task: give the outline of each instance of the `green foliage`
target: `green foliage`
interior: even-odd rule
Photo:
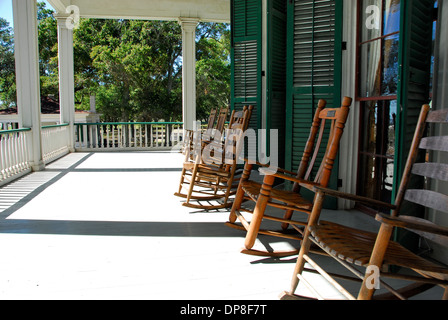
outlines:
[[[45,8],[45,3],[38,1],[38,31],[41,92],[41,96],[54,95],[57,99],[58,95],[58,64],[57,57],[58,53],[57,42],[57,26],[56,21],[53,16],[53,11]],[[15,69],[14,46],[14,33],[8,22],[4,19],[0,17],[0,107],[7,108],[16,106],[16,84]]]
[[[180,25],[176,22],[168,21],[81,19],[79,26],[74,32],[74,49],[75,103],[77,109],[89,110],[90,95],[96,95],[97,109],[106,121],[182,121],[182,34]],[[210,109],[229,105],[230,93],[230,34],[228,25],[215,23],[200,23],[197,29],[197,119],[206,119]],[[45,9],[44,3],[38,3],[40,72],[41,80],[41,94],[58,96],[58,63],[57,24],[51,10]],[[7,105],[15,104],[15,85],[12,32],[5,21],[0,20],[1,66],[0,99]],[[5,87],[12,92],[6,92]]]
[[[197,44],[197,63],[196,67],[197,81],[197,119],[206,119],[211,108],[218,108],[230,105],[230,79],[231,75],[230,58],[230,31],[226,27],[213,35],[207,34],[200,39]],[[212,32],[216,30],[212,28],[205,28],[206,32]],[[226,25],[217,25],[222,28]]]
[[[85,66],[85,78],[89,79],[89,89],[91,93],[93,88],[101,88],[97,91],[99,111],[109,120],[124,121],[134,120],[139,121],[150,121],[162,119],[174,119],[180,110],[181,96],[177,88],[181,85],[180,78],[179,58],[181,54],[181,33],[179,25],[173,22],[144,21],[132,20],[105,20],[100,30],[93,20],[84,20],[76,31],[76,35],[84,35],[83,28],[90,30],[97,28],[98,42],[93,36],[90,42],[90,61]],[[109,98],[115,99],[108,103]]]
[[[12,107],[16,105],[16,100],[15,67],[14,53],[13,38],[13,32],[11,27],[9,27],[9,23],[4,19],[0,17],[0,109],[5,108]]]
[[[59,95],[58,72],[58,53],[57,30],[57,24],[56,19],[52,16],[53,11],[45,8],[45,4],[42,2],[38,2],[38,31],[39,53],[39,64],[41,88],[41,95],[44,96],[53,95],[57,100]]]
[[[160,120],[181,121],[182,117],[182,42],[181,29],[178,23],[174,22],[130,20],[106,20],[84,19],[74,34],[75,43],[77,98],[86,109],[89,101],[86,97],[94,92],[97,96],[98,111],[109,121],[156,121]],[[227,24],[199,24],[197,35],[197,113],[198,119],[206,118],[211,108],[228,105],[230,93],[230,64],[229,57],[230,37]]]

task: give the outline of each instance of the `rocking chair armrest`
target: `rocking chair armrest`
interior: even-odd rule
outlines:
[[[268,168],[270,168],[270,164],[264,164],[257,162],[256,161],[256,165],[263,167],[259,169],[260,173],[267,175],[272,175],[278,173],[276,172],[281,172],[281,173],[290,175],[294,178],[297,179],[296,177],[297,173],[281,168],[276,167],[274,171],[272,171]],[[247,160],[246,158],[245,161]]]
[[[255,165],[261,167],[260,169],[263,170],[263,168],[269,168],[270,166],[270,164],[264,164],[254,160],[244,157],[239,157],[241,158],[239,159],[244,161],[244,164],[250,164]],[[276,168],[276,172],[277,171],[295,176],[297,174],[295,173],[282,168]],[[263,174],[270,175],[272,174],[268,172],[270,171],[267,171]]]
[[[376,220],[382,223],[388,224],[397,227],[409,229],[411,230],[440,235],[443,236],[448,237],[448,228],[441,226],[435,224],[431,222],[420,218],[409,216],[403,216],[393,217],[379,212],[376,216]]]
[[[285,169],[279,168],[277,168],[278,173],[279,172],[283,172],[282,173],[290,175],[295,177],[298,174],[296,173]]]
[[[243,160],[244,162],[244,164],[251,164],[261,166],[268,166],[263,164],[262,164],[257,161],[250,159],[246,157],[239,157],[239,160]]]
[[[319,183],[302,179],[296,178],[298,177],[288,175],[283,173],[279,173],[278,171],[284,171],[282,170],[273,171],[268,168],[260,168],[259,170],[261,174],[273,176],[281,179],[291,181],[299,184],[300,185],[305,187],[311,189],[316,186],[319,186]],[[286,173],[290,173],[287,170]]]
[[[383,208],[394,209],[397,207],[393,204],[392,204],[385,202],[366,197],[343,192],[336,190],[319,186],[315,186],[314,189],[317,192],[321,192],[327,195],[339,198],[341,198],[370,205],[373,206]]]
[[[244,157],[240,157],[239,159],[244,161],[244,164],[250,164],[255,165],[261,167],[267,167],[265,168],[269,167],[269,164],[264,164],[259,162],[255,160]]]

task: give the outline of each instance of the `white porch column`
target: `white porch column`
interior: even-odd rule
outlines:
[[[60,124],[67,123],[69,124],[69,140],[68,145],[70,152],[74,152],[74,121],[75,117],[74,88],[74,67],[73,44],[73,25],[67,23],[68,16],[62,16],[56,15],[58,27],[58,59],[59,81],[59,93],[60,115]]]
[[[182,28],[182,77],[183,115],[184,129],[193,130],[194,124],[196,120],[196,58],[195,35],[195,31],[199,20],[192,18],[180,18],[179,22]]]
[[[30,156],[32,169],[36,171],[43,170],[44,166],[42,153],[41,130],[41,113],[40,90],[39,65],[38,40],[37,17],[37,7],[36,0],[13,0],[14,32],[15,36],[15,57],[16,75],[17,97],[19,120],[20,127],[28,128],[32,128],[32,137],[30,145]]]

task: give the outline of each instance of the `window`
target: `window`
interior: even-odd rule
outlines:
[[[358,6],[359,14],[357,55],[358,59],[357,72],[357,98],[361,106],[358,187],[358,194],[389,202],[391,201],[393,186],[395,137],[397,108],[397,97],[399,66],[400,10],[400,0],[358,0]]]

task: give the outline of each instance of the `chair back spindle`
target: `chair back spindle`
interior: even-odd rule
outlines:
[[[345,97],[340,108],[326,108],[326,100],[320,100],[314,116],[313,122],[309,137],[306,144],[296,177],[299,179],[310,180],[313,172],[316,172],[313,180],[322,186],[327,187],[329,183],[332,169],[337,156],[337,152],[342,134],[349,111],[352,99],[348,97]],[[316,161],[321,153],[324,157],[320,163],[320,168],[315,168]],[[293,187],[294,192],[301,191],[299,186],[296,182]],[[324,135],[327,130],[328,134],[328,139],[324,139]],[[327,145],[322,143],[327,140]]]

